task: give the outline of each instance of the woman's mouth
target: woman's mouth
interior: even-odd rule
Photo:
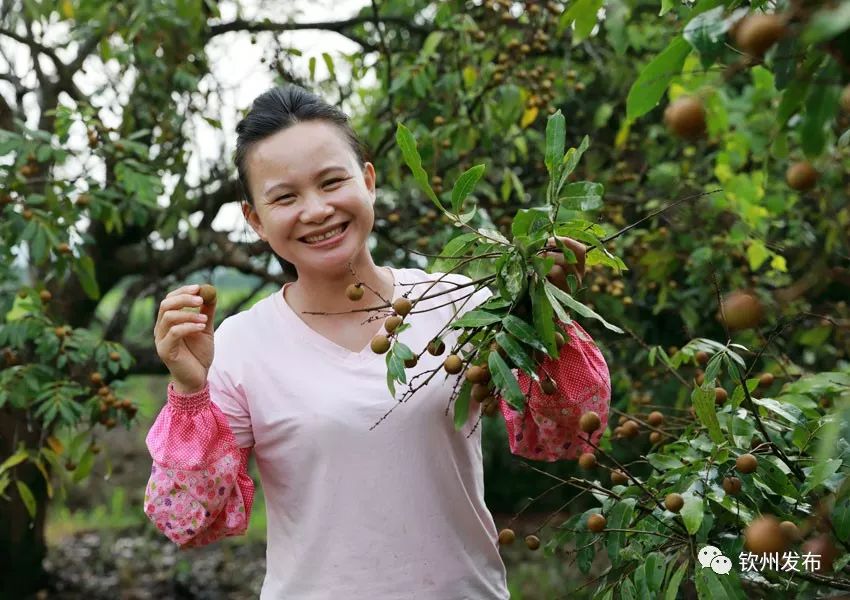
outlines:
[[[319,235],[301,238],[301,241],[313,247],[323,247],[334,244],[341,240],[347,230],[348,222],[345,222],[333,230]]]

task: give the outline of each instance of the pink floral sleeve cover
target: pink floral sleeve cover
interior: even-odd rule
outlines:
[[[223,412],[210,398],[208,385],[198,393],[183,395],[174,391],[172,383],[168,385],[168,401],[148,433],[146,443],[153,460],[150,478],[146,487],[144,502],[145,513],[161,532],[182,548],[202,546],[225,537],[245,534],[254,496],[254,486],[247,469],[251,448],[240,448]]]
[[[593,452],[593,447],[579,436],[587,436],[577,427],[581,414],[594,410],[601,417],[602,427],[590,437],[593,444],[597,444],[606,426],[611,393],[610,375],[605,359],[587,332],[573,320],[567,325],[559,324],[570,334],[568,343],[563,346],[558,359],[546,358],[537,374],[542,377],[544,371],[552,377],[558,387],[554,394],[548,395],[527,375],[520,370],[517,378],[521,390],[526,394],[526,407],[522,414],[500,398],[500,409],[505,419],[510,449],[513,454],[536,460],[551,461],[576,458],[583,452]]]

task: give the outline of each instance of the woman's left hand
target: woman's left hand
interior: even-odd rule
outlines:
[[[585,271],[585,266],[586,246],[583,244],[571,238],[558,236],[558,238],[568,249],[572,250],[576,257],[576,263],[567,262],[566,258],[562,252],[548,252],[544,253],[543,257],[551,257],[555,259],[555,264],[546,276],[555,285],[566,292],[570,291],[566,276],[571,273],[577,277],[579,284],[581,284]],[[547,242],[546,248],[557,248],[555,238],[550,238]]]

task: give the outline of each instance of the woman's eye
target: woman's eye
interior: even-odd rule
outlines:
[[[332,179],[326,180],[323,185],[325,186],[337,184],[338,183],[344,181],[344,179],[340,178],[334,178]]]
[[[276,198],[276,201],[283,201],[291,199],[293,195],[291,194],[286,194],[286,195]]]

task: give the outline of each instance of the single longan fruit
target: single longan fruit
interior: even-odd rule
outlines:
[[[373,352],[377,354],[383,354],[387,352],[390,347],[390,343],[389,339],[385,336],[380,334],[375,336],[372,340],[370,345]]]
[[[588,411],[581,416],[579,424],[581,430],[586,433],[593,433],[601,427],[601,420],[598,414],[592,411]]]
[[[402,317],[395,315],[389,317],[385,320],[384,327],[387,333],[393,333],[401,324],[403,320]]]
[[[119,361],[120,359],[120,355],[118,352],[112,351],[114,352],[110,352],[109,357],[110,360],[115,361]]]
[[[798,527],[795,523],[786,520],[780,523],[780,527],[783,531],[788,539],[792,541],[798,541],[802,538],[801,533]]]
[[[538,536],[533,535],[529,535],[525,537],[526,546],[532,551],[537,550],[540,546],[540,540]]]
[[[398,315],[403,317],[410,313],[412,306],[412,302],[407,298],[402,297],[397,299],[392,303],[392,307],[397,314]]]
[[[774,380],[774,375],[768,372],[764,372],[759,378],[759,386],[765,388],[769,387],[773,384]]]
[[[773,14],[760,14],[748,14],[735,29],[735,42],[738,47],[751,56],[760,57],[768,50],[784,35],[785,27],[780,16]]]
[[[754,295],[750,293],[739,291],[735,291],[726,296],[723,302],[723,312],[725,316],[726,323],[730,330],[742,330],[756,327],[762,320],[764,311],[760,300]]]
[[[499,532],[498,540],[500,545],[508,545],[512,544],[515,540],[515,533],[512,529],[506,528]]]
[[[651,425],[657,427],[664,423],[665,418],[663,414],[659,411],[654,411],[649,414],[647,418],[647,422]]]
[[[709,356],[707,352],[703,351],[698,351],[695,355],[696,360],[698,364],[703,365],[707,363],[709,358]]]
[[[352,301],[359,301],[364,296],[364,291],[362,287],[358,284],[349,284],[346,289],[345,293],[347,298]]]
[[[822,573],[832,571],[833,567],[833,563],[839,554],[829,535],[827,534],[822,534],[805,542],[801,547],[802,553],[820,557],[820,568],[816,572]]]
[[[555,332],[555,337],[556,345],[559,351],[566,343],[566,340],[564,336],[561,332]]]
[[[786,172],[786,181],[791,188],[798,191],[806,191],[812,188],[816,185],[819,175],[812,165],[807,161],[800,161],[791,165]]]
[[[210,305],[216,303],[217,293],[216,289],[213,285],[207,284],[202,284],[199,289],[199,294],[203,301],[204,305]]]
[[[665,497],[665,501],[664,503],[667,510],[674,513],[679,513],[684,505],[684,499],[680,494],[676,493],[670,493]]]
[[[607,524],[607,520],[603,515],[596,513],[589,515],[587,524],[588,530],[594,533],[598,533],[602,532],[605,528]]]
[[[613,485],[628,485],[629,478],[623,471],[619,470],[620,469],[611,471],[610,475],[611,481]]]
[[[59,326],[55,328],[54,329],[54,334],[58,337],[63,339],[66,335],[66,330],[64,326]]]
[[[427,350],[430,354],[434,356],[438,356],[442,355],[445,350],[445,343],[441,340],[433,340],[427,345]]]
[[[715,401],[717,405],[721,405],[726,402],[728,398],[728,394],[724,388],[720,387],[715,387]]]
[[[463,363],[461,358],[455,354],[451,354],[444,360],[444,368],[448,374],[456,374],[460,372],[463,367]]]
[[[486,416],[491,417],[495,416],[500,413],[500,404],[498,400],[494,397],[490,396],[487,401],[482,403],[482,410]]]
[[[465,376],[471,383],[476,384],[487,383],[490,379],[490,375],[488,370],[481,366],[473,365],[466,370]]]
[[[40,299],[44,302],[49,302],[52,298],[52,294],[50,291],[46,290],[42,290],[39,294]]]
[[[706,119],[705,110],[702,102],[699,98],[691,96],[682,96],[673,101],[665,110],[663,118],[665,125],[676,135],[681,138],[690,140],[700,137],[705,133],[706,125]]]
[[[724,477],[722,484],[722,486],[726,494],[734,496],[740,494],[742,487],[742,482],[738,477],[730,476],[728,477]]]
[[[481,402],[491,394],[487,385],[475,383],[472,386],[470,394],[471,399],[476,402]]]
[[[651,434],[650,432],[649,440],[653,445],[661,443],[663,440],[663,436],[661,433],[657,432],[652,432]]]
[[[632,420],[628,420],[623,424],[622,429],[623,436],[630,439],[635,437],[639,435],[640,431],[639,425],[636,421]]]
[[[540,385],[541,389],[545,394],[550,395],[555,394],[557,390],[557,387],[554,381],[551,378],[547,377],[540,381]]]
[[[102,376],[99,372],[92,372],[89,378],[90,382],[94,385],[101,385],[103,381]]]
[[[741,473],[746,474],[750,474],[756,471],[758,463],[757,458],[753,455],[748,453],[740,456],[736,459],[736,470]]]
[[[596,456],[592,453],[588,453],[581,454],[578,460],[578,464],[582,469],[589,470],[595,468],[598,464]]]
[[[788,549],[789,540],[778,519],[771,515],[763,515],[750,523],[744,531],[745,545],[749,551],[757,554],[780,553]]]
[[[414,357],[410,359],[406,359],[404,362],[405,367],[409,369],[410,368],[414,368],[418,363],[418,359],[415,355]]]

